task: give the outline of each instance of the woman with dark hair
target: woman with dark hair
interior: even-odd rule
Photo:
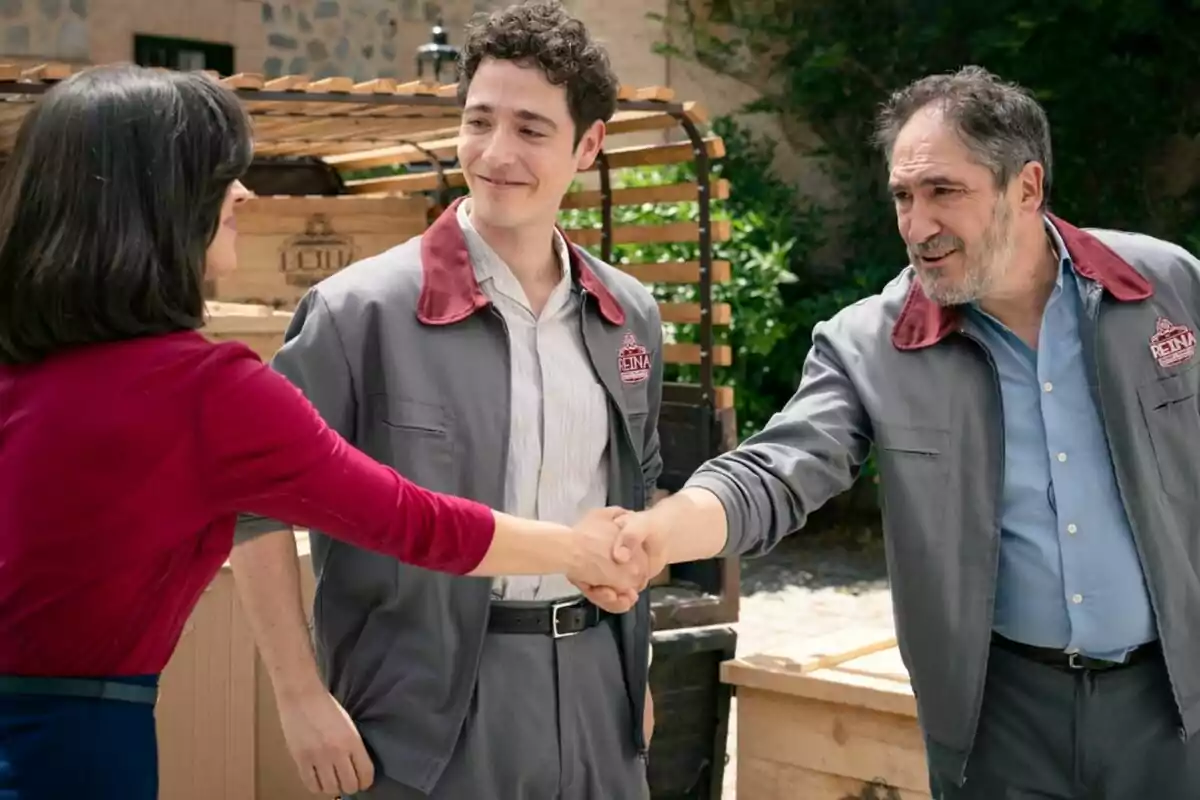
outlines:
[[[360,453],[326,427],[300,392],[239,343],[213,344],[196,331],[204,324],[204,276],[235,267],[234,207],[247,193],[238,181],[253,157],[248,118],[234,95],[206,76],[122,66],[90,69],[55,86],[29,111],[0,184],[0,800],[67,798],[151,800],[158,794],[154,708],[158,679],[198,598],[229,554],[237,512],[250,512],[314,528],[429,570],[484,576],[565,572],[576,581],[636,590],[644,587],[644,558],[613,564],[614,513],[596,513],[573,529],[510,517],[473,502],[425,491]]]

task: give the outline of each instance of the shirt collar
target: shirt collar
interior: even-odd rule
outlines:
[[[480,309],[489,305],[490,301],[480,288],[462,227],[458,223],[457,209],[463,202],[461,198],[452,203],[425,231],[420,242],[422,286],[417,308],[417,317],[423,324],[446,325],[462,321]],[[624,325],[626,318],[624,309],[608,287],[603,283],[576,246],[572,245],[559,229],[566,250],[573,278],[583,290],[594,298],[601,317],[612,325]]]
[[[1134,302],[1148,299],[1153,293],[1152,284],[1127,262],[1095,236],[1070,224],[1052,214],[1047,214],[1045,218],[1058,251],[1078,277],[1097,283],[1118,302]],[[961,308],[942,306],[927,298],[914,275],[903,307],[892,329],[892,345],[901,350],[919,350],[938,343],[959,327]]]
[[[507,264],[477,230],[470,219],[471,200],[468,196],[458,207],[456,213],[456,220],[462,231],[476,279],[481,285],[490,279],[507,294],[518,294],[515,287],[516,279]],[[565,239],[557,228],[552,232],[557,264],[561,280],[555,291],[560,290],[563,283],[570,284],[570,258]]]

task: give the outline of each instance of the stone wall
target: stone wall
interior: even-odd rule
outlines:
[[[440,17],[454,38],[461,39],[461,32],[472,12],[489,4],[481,2],[423,2],[419,0],[263,0],[261,11],[268,53],[260,70],[270,77],[286,74],[307,74],[314,77],[349,76],[359,81],[379,77],[409,80],[416,77],[415,48],[429,40],[432,26]],[[444,80],[452,73],[452,67],[443,73]]]
[[[52,59],[75,63],[87,61],[89,53],[88,0],[0,0],[0,52],[25,60]]]
[[[230,44],[235,50],[235,71],[275,75],[306,74],[313,77],[348,76],[360,81],[383,76],[405,81],[416,79],[415,50],[429,40],[432,25],[441,18],[454,45],[462,45],[464,27],[473,14],[504,6],[511,0],[0,0],[0,59],[23,64],[52,60],[74,63],[106,63],[131,60],[135,33]],[[607,46],[622,82],[638,86],[665,85],[674,88],[679,99],[700,101],[713,116],[734,112],[756,96],[754,90],[691,63],[654,54],[652,45],[668,36],[663,24],[648,18],[647,13],[667,11],[667,0],[563,0]],[[807,190],[821,192],[813,170],[792,152],[780,149],[779,167]],[[782,140],[777,120],[763,116],[747,120],[752,127]],[[681,137],[679,130],[642,136],[646,141]],[[445,71],[442,80],[451,81],[452,70]]]

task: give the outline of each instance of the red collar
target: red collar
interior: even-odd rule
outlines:
[[[1100,285],[1119,302],[1132,302],[1146,299],[1154,293],[1151,284],[1127,262],[1096,237],[1052,215],[1047,216],[1063,240],[1077,274]],[[892,331],[892,343],[899,350],[915,350],[935,345],[957,328],[960,310],[939,305],[928,298],[914,277],[904,305]]]
[[[480,289],[470,258],[465,238],[457,220],[457,207],[462,202],[461,198],[452,203],[424,233],[421,244],[423,283],[417,307],[418,318],[423,324],[446,325],[460,322],[491,302]],[[581,288],[595,296],[602,317],[614,326],[625,323],[625,311],[610,291],[599,279],[575,246],[567,240],[573,277]]]

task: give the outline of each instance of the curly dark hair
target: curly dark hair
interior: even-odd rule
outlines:
[[[552,84],[565,86],[568,105],[575,127],[575,145],[579,143],[584,132],[597,120],[608,121],[615,111],[619,84],[605,49],[591,38],[583,23],[569,15],[557,0],[536,0],[535,2],[519,3],[476,19],[469,25],[466,40],[460,54],[458,92],[459,101],[464,103],[470,83],[484,58],[527,63],[538,66]]]

